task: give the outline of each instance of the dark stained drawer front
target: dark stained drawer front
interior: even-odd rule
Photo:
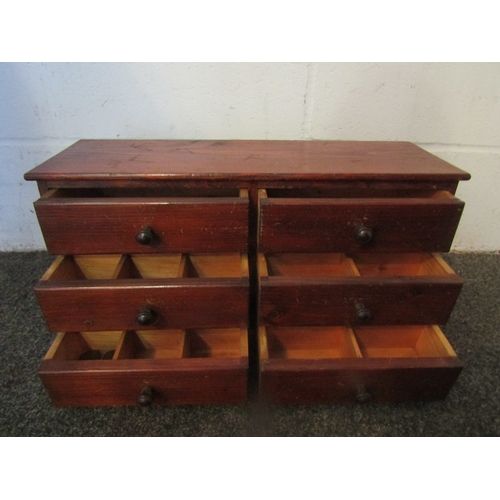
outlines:
[[[259,259],[260,293],[260,324],[275,325],[372,325],[399,324],[445,324],[459,295],[463,282],[438,255],[428,254],[355,254],[350,257],[343,254],[260,254]]]
[[[260,394],[264,402],[287,404],[405,401],[410,400],[438,400],[446,397],[460,373],[462,366],[451,346],[437,326],[406,326],[402,327],[384,327],[351,329],[342,327],[261,327],[259,334],[260,366]]]
[[[147,405],[241,403],[247,399],[247,382],[248,362],[247,331],[242,328],[189,330],[83,332],[59,333],[39,369],[39,374],[54,404],[58,406],[80,406]]]
[[[35,291],[49,328],[53,331],[86,331],[144,329],[228,327],[247,325],[248,320],[248,304],[249,296],[248,263],[246,256],[232,253],[228,254],[109,255],[73,256],[58,257],[36,286]]]
[[[91,190],[65,190],[56,190],[48,193],[34,204],[48,251],[53,254],[137,253],[246,251],[248,236],[248,195],[246,191],[231,190],[227,196],[201,197],[123,197],[105,196],[99,197]]]
[[[267,198],[265,190],[260,190],[260,243],[259,248],[261,252],[327,252],[331,251],[350,252],[415,252],[419,251],[434,252],[447,252],[450,248],[465,204],[447,192],[440,191],[426,197],[408,198]]]

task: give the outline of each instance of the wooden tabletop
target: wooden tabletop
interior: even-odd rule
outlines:
[[[26,180],[46,181],[55,180],[117,180],[150,179],[206,180],[215,179],[249,180],[314,179],[456,181],[469,179],[470,175],[415,145],[407,142],[304,141],[247,140],[243,141],[221,140],[182,141],[177,140],[81,140],[24,175]]]

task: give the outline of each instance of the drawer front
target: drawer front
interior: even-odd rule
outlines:
[[[419,251],[434,252],[447,252],[450,248],[465,204],[448,193],[441,197],[421,198],[311,199],[260,198],[260,252],[326,252],[330,251],[353,252],[415,252]]]
[[[247,331],[233,330],[173,331],[155,333],[157,341],[153,336],[145,337],[143,332],[99,332],[94,334],[74,332],[59,334],[39,369],[39,375],[54,404],[58,406],[76,406],[151,405],[243,403],[247,397],[247,374],[248,370]],[[77,359],[88,346],[105,351],[108,347],[109,339],[119,341],[113,352],[113,359]],[[190,341],[192,349],[185,349]],[[159,348],[155,351],[151,349],[151,345]],[[146,351],[140,349],[148,347]]]
[[[118,254],[100,255],[58,256],[34,289],[49,327],[52,331],[109,330],[125,330],[140,327],[152,329],[238,326],[247,324],[249,295],[248,260],[246,255],[237,253],[218,254],[186,254],[124,255]]]
[[[314,368],[298,362],[287,363],[281,362],[263,365],[260,382],[260,393],[263,401],[275,404],[315,404],[361,402],[369,401],[384,402],[439,400],[445,399],[460,374],[461,366],[437,366],[436,362],[426,367],[415,368],[403,365],[408,364],[401,362],[391,366],[374,363],[339,363],[322,366],[318,362]]]
[[[316,253],[294,254],[269,253],[260,255],[258,263],[260,282],[260,323],[272,325],[348,325],[371,324],[375,325],[394,324],[445,324],[459,295],[463,282],[439,255],[421,253],[399,254],[366,254]]]
[[[249,295],[248,284],[240,281],[232,283],[228,280],[213,280],[209,283],[201,280],[194,284],[187,284],[182,280],[173,280],[168,284],[155,284],[151,282],[139,285],[129,280],[124,280],[118,284],[113,282],[99,286],[86,285],[60,286],[49,283],[39,283],[35,289],[36,294],[50,331],[78,331],[82,329],[91,331],[120,329],[125,330],[141,327],[149,329],[239,326],[247,324]]]
[[[48,197],[35,202],[35,208],[48,251],[53,254],[132,253],[139,253],[246,251],[248,236],[248,198],[174,198],[170,199],[154,198],[68,198]]]
[[[375,325],[394,324],[446,324],[461,290],[461,283],[435,279],[433,283],[425,279],[406,280],[397,278],[381,280],[366,278],[343,279],[331,280],[327,283],[320,279],[261,281],[260,323],[272,325],[342,325],[371,324]]]
[[[263,400],[270,403],[292,404],[352,402],[374,402],[445,399],[463,367],[448,342],[437,327],[407,327],[400,332],[380,329],[368,333],[377,341],[366,349],[356,344],[358,336],[346,333],[347,329],[310,327],[307,333],[299,328],[261,330],[259,335],[260,349],[260,392]]]

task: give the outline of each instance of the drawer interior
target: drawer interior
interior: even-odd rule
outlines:
[[[360,358],[361,354],[351,329],[343,327],[296,327],[278,328],[268,327],[260,329],[260,343],[261,359],[315,359],[338,358]]]
[[[242,258],[239,254],[235,253],[227,254],[184,254],[185,261],[181,263],[183,270],[183,277],[194,278],[221,278],[228,277],[235,278],[248,276],[248,263],[246,257]]]
[[[104,255],[67,255],[58,257],[42,278],[43,281],[88,280],[133,279],[199,278],[248,278],[248,259],[246,255],[238,253],[199,254],[177,254],[150,254],[124,255],[120,254]]]
[[[210,358],[214,357],[219,358],[236,358],[248,356],[248,345],[246,331],[241,329],[191,329],[186,331],[186,335],[183,354],[183,357],[198,358]]]
[[[456,275],[450,267],[438,254],[417,253],[364,253],[354,254],[332,253],[299,253],[295,254],[283,253],[268,253],[260,255],[259,264],[259,276],[286,277],[330,277],[353,276],[378,277],[401,276],[441,276]]]
[[[381,328],[367,327],[362,327],[355,329],[355,335],[363,357],[368,358],[408,358],[447,357],[457,355],[438,326],[385,326],[382,331]]]
[[[353,276],[359,275],[356,268],[353,263],[352,259],[341,253],[269,253],[261,256],[260,261],[260,276],[267,276],[307,277],[312,276],[316,277]]]
[[[413,326],[362,327],[353,329],[344,327],[261,327],[259,334],[260,359],[323,359],[376,358],[414,358],[457,357],[455,352],[438,326]]]
[[[160,188],[148,187],[146,188],[60,188],[50,190],[42,196],[42,199],[69,198],[248,198],[248,190],[235,188],[197,188],[175,187],[168,187]]]
[[[153,359],[212,358],[240,358],[248,356],[248,342],[246,330],[237,328],[225,329],[203,329],[181,330],[106,332],[73,332],[59,333],[44,360],[90,360]]]
[[[373,276],[377,277],[390,276],[443,276],[451,274],[455,274],[439,255],[435,254],[423,253],[377,254],[361,253],[351,255],[352,258],[361,276]]]
[[[396,189],[392,187],[387,188],[363,186],[358,188],[352,186],[346,187],[339,186],[328,188],[269,188],[260,190],[260,198],[287,198],[291,199],[295,198],[299,199],[338,198],[347,198],[351,199],[356,198],[364,199],[369,198],[425,198],[429,199],[434,198],[453,198],[453,195],[447,191],[426,189],[406,188]]]
[[[111,359],[115,357],[116,349],[122,335],[122,331],[107,331],[101,332],[98,335],[93,332],[69,332],[57,335],[55,340],[44,359],[63,360],[90,360]]]

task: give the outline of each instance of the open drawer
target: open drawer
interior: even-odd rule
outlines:
[[[383,254],[303,253],[268,253],[259,255],[258,265],[260,284],[260,323],[272,325],[347,325],[424,324],[446,324],[464,282],[439,255],[426,253]]]
[[[237,327],[248,325],[249,280],[247,255],[237,253],[221,254],[167,254],[99,255],[59,256],[38,283],[35,291],[49,328],[53,331],[91,331],[147,329]]]
[[[221,252],[246,251],[248,244],[248,191],[243,189],[53,189],[44,194],[34,205],[48,251],[53,254],[135,253],[202,252]]]
[[[39,374],[53,402],[58,406],[147,405],[230,403],[245,402],[247,395],[248,350],[247,330],[236,328],[226,329],[196,329],[156,331],[136,331],[76,332],[59,333],[40,366]]]
[[[346,192],[338,193],[338,198],[334,197],[335,191],[320,196],[311,190],[287,189],[266,190],[260,189],[259,194],[260,219],[259,236],[259,251],[267,252],[447,252],[450,248],[465,204],[447,191],[417,191],[413,193],[387,192],[365,189],[351,192],[349,199]]]
[[[353,329],[342,327],[261,327],[259,331],[260,373],[260,394],[265,401],[273,403],[320,403],[382,401],[430,400],[445,398],[459,375],[462,366],[449,342],[437,326],[412,326],[362,327]]]

